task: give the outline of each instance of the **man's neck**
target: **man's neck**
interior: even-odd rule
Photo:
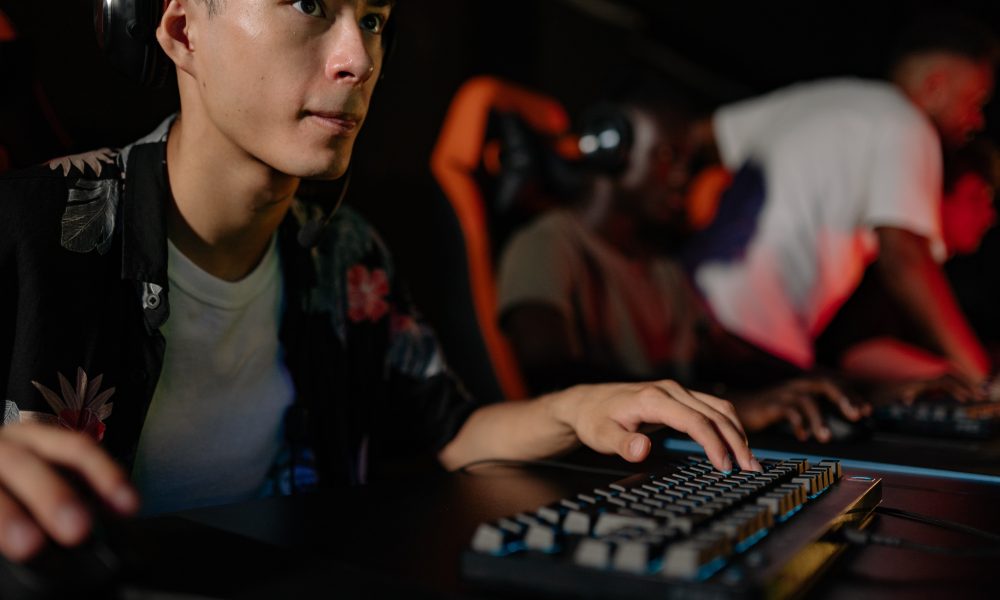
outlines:
[[[614,247],[627,257],[634,260],[648,259],[650,253],[638,234],[638,227],[634,216],[622,211],[613,185],[608,180],[600,179],[593,183],[588,199],[578,208],[578,213],[585,227]]]
[[[238,281],[251,272],[261,260],[274,233],[284,218],[299,184],[299,179],[278,172],[241,150],[208,123],[196,123],[197,116],[185,119],[182,114],[172,125],[167,142],[167,168],[171,192],[171,202],[168,208],[168,236],[177,248],[203,270],[223,280]]]

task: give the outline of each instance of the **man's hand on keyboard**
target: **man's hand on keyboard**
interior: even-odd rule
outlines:
[[[831,440],[831,433],[824,420],[820,402],[829,402],[847,419],[854,422],[871,413],[871,406],[867,404],[854,404],[834,383],[822,378],[799,378],[745,397],[734,399],[739,418],[749,431],[757,431],[784,420],[789,422],[797,439],[804,442],[812,436],[822,443]]]
[[[637,431],[642,424],[665,425],[686,433],[704,448],[709,459],[716,468],[722,471],[731,471],[733,466],[730,454],[735,457],[741,469],[761,471],[760,465],[750,452],[746,435],[732,403],[710,395],[688,390],[674,381],[663,381],[635,384],[612,384],[577,386],[563,392],[556,406],[556,418],[570,425],[578,438],[589,447],[606,454],[616,453],[631,462],[643,461],[649,453],[652,444],[648,437]]]
[[[949,374],[934,379],[885,384],[875,392],[875,401],[880,404],[889,403],[900,403],[911,406],[918,398],[933,395],[949,398],[959,402],[968,402],[983,401],[987,399],[985,388],[973,384],[964,378]]]
[[[468,418],[456,436],[440,451],[438,458],[446,468],[456,469],[481,459],[514,459],[529,460],[559,455],[583,443],[601,453],[618,454],[631,463],[647,458],[651,448],[651,439],[638,431],[643,424],[665,425],[686,433],[704,448],[711,463],[722,472],[734,469],[732,454],[741,470],[761,471],[760,465],[750,452],[744,430],[731,403],[709,395],[687,390],[673,380],[644,383],[579,385],[529,401],[493,403],[479,408]]]
[[[79,495],[60,470],[79,475],[84,482],[95,490],[95,495],[122,515],[134,514],[138,507],[138,497],[122,471],[95,442],[83,434],[63,429],[57,426],[33,424],[16,424],[0,427],[0,553],[12,561],[24,561],[36,554],[46,543],[46,537],[61,545],[72,546],[84,540],[89,533],[92,519]]]

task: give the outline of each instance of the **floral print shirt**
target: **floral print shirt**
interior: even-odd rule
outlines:
[[[0,401],[4,402],[3,423],[33,420],[88,432],[129,469],[160,370],[165,342],[158,329],[169,317],[169,288],[166,270],[166,207],[169,197],[165,161],[170,118],[152,134],[119,150],[103,150],[59,159],[34,168],[0,176],[0,326]],[[437,451],[452,439],[476,405],[446,365],[435,336],[414,309],[383,242],[359,215],[346,207],[339,210],[312,248],[298,244],[299,227],[323,213],[325,208],[296,201],[277,233],[284,283],[281,340],[297,397],[284,422],[288,446],[273,469],[273,492],[287,492],[296,487],[364,482],[383,457]]]

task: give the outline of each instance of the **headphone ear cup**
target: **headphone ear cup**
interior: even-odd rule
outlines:
[[[134,81],[146,86],[158,86],[163,84],[170,70],[171,62],[163,52],[155,36],[156,29],[162,16],[163,0],[94,0],[94,23],[99,45],[111,64],[118,70]]]
[[[623,172],[628,165],[630,152],[633,141],[633,129],[629,118],[620,106],[608,104],[602,104],[590,108],[583,113],[579,130],[579,147],[582,163],[587,170],[609,175],[617,175]]]

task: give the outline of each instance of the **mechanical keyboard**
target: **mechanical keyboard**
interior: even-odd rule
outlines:
[[[1000,435],[1000,378],[994,377],[986,387],[987,400],[978,402],[960,402],[943,392],[928,393],[919,397],[912,405],[890,404],[875,407],[872,414],[872,419],[876,427],[880,430],[910,434],[957,438],[986,439]]]
[[[654,471],[633,476],[530,511],[480,524],[462,558],[463,577],[482,586],[524,589],[536,593],[581,597],[619,598],[658,597],[756,597],[779,598],[801,593],[844,547],[827,536],[841,526],[865,527],[881,498],[880,478],[843,472],[838,461],[825,460],[811,466],[805,459],[761,461],[765,472],[717,472],[703,456],[675,460]]]

